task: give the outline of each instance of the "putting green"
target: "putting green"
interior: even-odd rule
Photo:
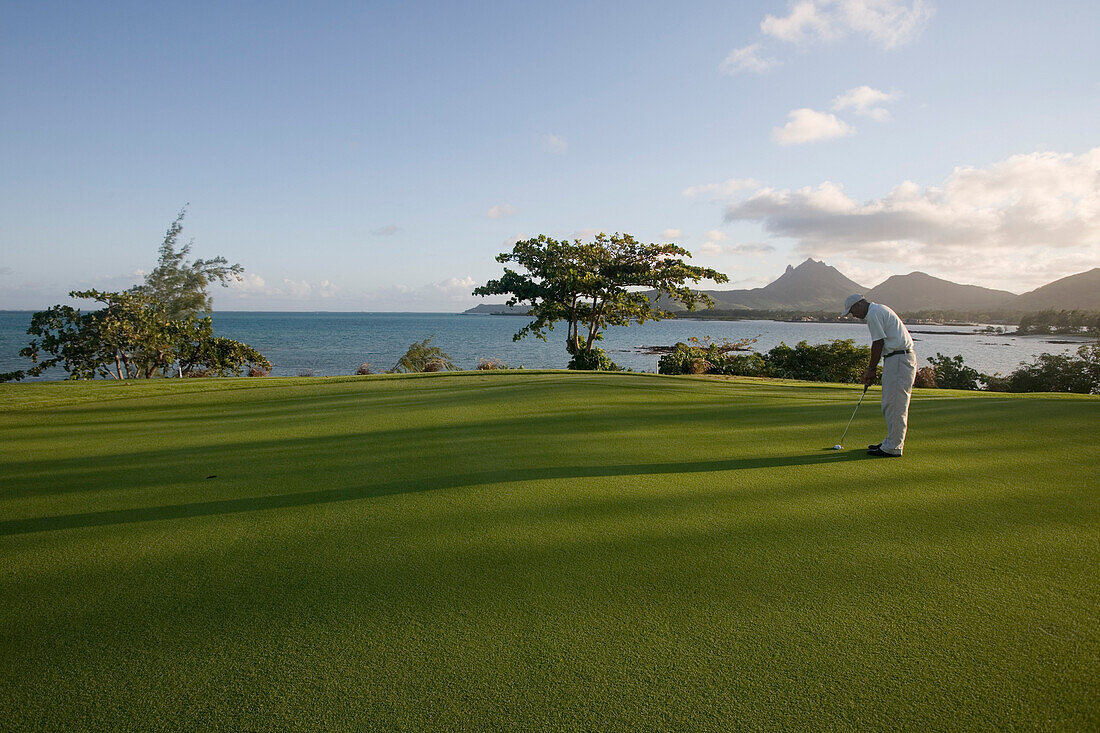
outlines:
[[[854,386],[638,375],[510,372],[390,377],[0,385],[0,729],[331,729],[392,730],[1073,729],[1100,729],[1100,449],[1100,398],[917,391],[910,413],[911,432],[904,459],[868,459],[861,447],[882,437],[876,390],[867,396],[848,433],[846,451],[832,451],[860,393]]]

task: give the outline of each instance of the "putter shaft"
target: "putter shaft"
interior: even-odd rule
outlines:
[[[866,394],[870,385],[866,385],[860,397],[849,421],[845,428],[841,441],[839,443],[842,447],[848,429],[851,423],[854,419],[855,415],[858,410],[863,398]]]

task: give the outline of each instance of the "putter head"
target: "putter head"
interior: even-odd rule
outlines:
[[[843,448],[843,446],[839,444],[833,446],[833,450],[842,450]]]

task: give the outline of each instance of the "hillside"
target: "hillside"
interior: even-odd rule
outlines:
[[[1011,307],[1017,310],[1029,312],[1047,309],[1064,310],[1080,309],[1085,310],[1100,310],[1100,268],[1094,268],[1090,270],[1063,278],[1021,295],[1011,302]]]
[[[752,309],[833,310],[848,294],[861,291],[862,287],[832,267],[822,262],[808,259],[795,267],[789,265],[783,275],[764,287],[745,290],[705,291],[714,298],[716,309]]]
[[[895,275],[864,293],[866,299],[887,305],[897,312],[909,312],[929,309],[967,311],[983,311],[1008,307],[1016,295],[1010,292],[971,285],[964,285],[931,276],[922,272],[913,272],[906,275]]]
[[[492,315],[526,315],[529,311],[529,306],[510,306],[506,304],[494,304],[482,303],[463,312],[467,314]]]
[[[1061,279],[1019,296],[1007,291],[956,283],[920,272],[892,276],[873,288],[867,289],[824,262],[808,259],[797,266],[788,266],[781,276],[766,286],[750,289],[702,291],[714,299],[714,311],[752,310],[813,311],[831,313],[838,308],[846,296],[852,293],[862,293],[870,300],[888,305],[899,313],[932,310],[970,312],[1032,312],[1045,309],[1100,310],[1100,267]],[[494,304],[481,304],[464,312],[486,314],[526,314],[526,308]],[[674,303],[669,309],[680,312],[685,309]]]

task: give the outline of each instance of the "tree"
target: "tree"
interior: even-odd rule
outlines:
[[[926,360],[931,364],[934,370],[934,380],[937,387],[943,389],[977,390],[981,388],[980,384],[983,380],[983,375],[976,370],[966,365],[961,355],[950,357],[937,353],[935,357],[930,357]]]
[[[131,290],[148,296],[167,320],[176,320],[212,310],[212,300],[207,291],[208,286],[215,281],[227,286],[230,281],[240,281],[243,268],[240,264],[229,265],[224,257],[187,261],[194,240],[179,248],[178,243],[183,227],[182,222],[186,213],[185,205],[167,231],[159,250],[158,265],[146,276],[144,284],[137,286]]]
[[[564,322],[567,327],[566,348],[572,358],[568,367],[575,369],[613,369],[617,368],[596,345],[607,327],[674,317],[673,313],[660,307],[661,297],[680,302],[690,311],[699,303],[713,305],[711,298],[688,287],[684,283],[709,279],[719,283],[729,281],[727,276],[712,269],[686,264],[682,258],[691,256],[690,252],[674,244],[641,244],[628,234],[607,235],[601,232],[592,242],[582,243],[580,239],[559,241],[543,235],[515,244],[512,251],[497,255],[497,262],[514,262],[527,272],[519,272],[506,267],[502,277],[474,290],[475,296],[510,295],[508,306],[529,302],[532,321],[513,336],[514,341],[531,334],[545,341],[547,332],[554,329],[555,323]],[[644,289],[655,291],[652,302]]]
[[[452,357],[437,346],[429,345],[434,336],[430,336],[422,341],[414,343],[410,346],[405,355],[402,356],[391,371],[401,373],[408,373],[446,371],[455,371],[459,368],[453,363]]]
[[[34,339],[19,353],[34,363],[30,369],[0,375],[0,382],[38,375],[59,364],[67,373],[69,379],[90,379],[100,377],[119,379],[148,378],[173,372],[183,376],[203,374],[240,374],[245,366],[258,366],[270,371],[271,363],[252,347],[230,339],[214,337],[211,318],[189,318],[167,320],[150,296],[132,290],[120,293],[90,290],[71,292],[69,297],[94,300],[104,305],[101,309],[85,313],[73,307],[59,305],[33,314],[28,332]]]
[[[1032,363],[1021,363],[1018,369],[1011,373],[1005,380],[1006,390],[1013,392],[1071,392],[1085,394],[1100,394],[1100,343],[1080,346],[1075,354],[1039,354]]]

